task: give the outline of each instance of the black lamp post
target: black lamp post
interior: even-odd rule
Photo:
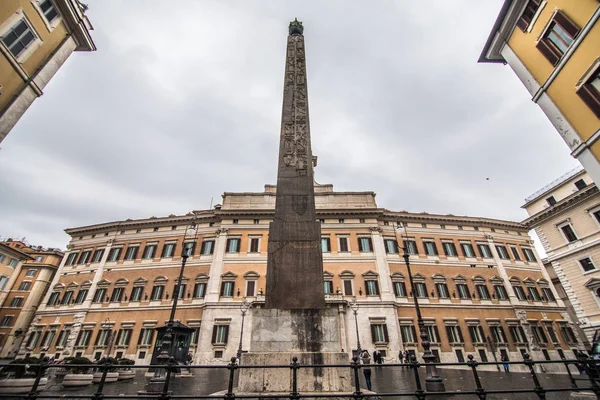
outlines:
[[[362,350],[361,348],[359,334],[358,324],[357,319],[357,315],[359,307],[359,305],[356,300],[355,296],[350,304],[350,307],[352,310],[354,314],[355,323],[357,340],[357,357],[361,357]]]
[[[238,363],[240,363],[240,360],[242,352],[242,347],[243,333],[245,316],[252,304],[246,299],[245,298],[240,306],[242,317],[240,335],[239,347],[238,348],[237,355]]]
[[[167,329],[162,339],[160,354],[157,357],[157,361],[161,364],[167,365],[171,357],[171,350],[173,342],[173,333],[174,319],[177,307],[179,297],[180,287],[182,281],[186,263],[189,256],[185,241],[187,236],[188,230],[192,229],[196,230],[196,223],[194,219],[187,227],[184,234],[181,257],[181,266],[178,280],[174,289],[173,298],[173,302],[169,319],[167,323]],[[151,381],[160,381],[166,379],[166,371],[161,368],[157,368]]]
[[[430,349],[430,339],[424,324],[419,305],[417,291],[413,281],[413,277],[411,272],[409,258],[410,256],[407,247],[403,247],[403,256],[410,282],[416,312],[417,316],[417,320],[420,332],[421,342],[424,352],[423,357],[422,357],[426,365],[426,377],[425,382],[426,390],[432,392],[441,392],[445,391],[445,386],[437,371],[435,364],[435,357]]]

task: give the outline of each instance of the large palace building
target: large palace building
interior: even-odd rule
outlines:
[[[348,303],[355,297],[359,303],[358,324],[362,348],[380,350],[393,360],[401,349],[420,353],[413,296],[418,297],[436,356],[443,361],[463,361],[467,352],[482,360],[505,354],[512,359],[520,359],[521,352],[530,351],[536,359],[571,357],[570,351],[581,345],[564,306],[557,296],[522,223],[482,218],[391,211],[377,206],[374,192],[335,192],[332,185],[315,185],[317,214],[322,227],[323,274],[327,305],[339,309],[342,349],[349,353],[357,347],[354,317]],[[276,187],[267,184],[263,193],[224,193],[222,205],[184,215],[105,223],[65,230],[72,238],[60,267],[23,343],[20,354],[83,355],[96,359],[108,355],[133,358],[139,363],[150,362],[155,340],[155,328],[164,326],[169,316],[184,246],[189,252],[176,319],[196,330],[191,339],[195,363],[224,363],[238,352],[242,314],[239,309],[244,297],[260,308],[265,299],[268,229],[274,214]],[[411,292],[407,271],[399,246],[407,248],[417,293]],[[250,336],[246,333],[241,344],[244,351],[249,351]],[[247,333],[252,323],[251,314],[246,320]]]

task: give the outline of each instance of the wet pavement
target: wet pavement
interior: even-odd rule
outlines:
[[[227,389],[228,373],[227,369],[196,369],[193,377],[174,378],[170,387],[174,395],[206,395]],[[373,366],[372,371],[372,379],[373,391],[378,393],[409,392],[416,390],[414,372],[408,368],[398,367],[383,367]],[[500,390],[513,389],[530,389],[534,387],[530,373],[478,372],[483,388]],[[453,370],[440,368],[439,370],[448,391],[468,391],[477,389],[471,370]],[[140,370],[133,381],[124,381],[106,384],[104,390],[104,396],[138,395],[138,391],[143,391],[148,380]],[[94,394],[97,389],[96,385],[81,389],[69,390],[63,389],[58,381],[51,379],[45,391],[39,395],[59,394],[63,397],[74,395]],[[541,385],[545,388],[570,388],[571,384],[567,374],[545,374],[538,374]],[[521,393],[519,394],[489,394],[486,399],[495,400],[520,400],[539,399],[535,393]],[[439,398],[450,399],[478,399],[475,394],[456,394],[451,396],[427,396],[427,399]],[[548,393],[546,398],[550,400],[560,400],[569,398],[570,392]],[[576,376],[581,379],[579,387],[589,387],[589,381],[584,380],[585,376]],[[391,399],[410,399],[414,396],[385,396]],[[425,370],[420,368],[421,380],[424,384]],[[360,379],[362,388],[367,388],[361,373]]]

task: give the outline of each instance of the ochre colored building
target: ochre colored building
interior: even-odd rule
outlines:
[[[358,323],[362,348],[382,350],[389,360],[396,360],[399,350],[420,352],[413,297],[399,243],[407,246],[423,315],[432,339],[434,352],[442,361],[459,361],[471,352],[480,360],[503,354],[519,360],[523,351],[531,352],[536,359],[572,357],[571,350],[581,346],[564,306],[558,298],[527,234],[528,228],[520,223],[483,218],[391,211],[377,206],[374,192],[335,192],[332,185],[315,185],[317,216],[321,223],[326,303],[339,311],[341,350],[350,353],[357,348],[354,317],[348,303],[355,297],[359,304]],[[239,308],[245,297],[256,307],[264,306],[268,232],[274,213],[275,187],[267,184],[261,193],[224,193],[222,205],[185,215],[111,222],[65,230],[73,238],[28,335],[55,338],[44,344],[27,336],[20,354],[44,354],[60,357],[79,354],[96,359],[107,355],[132,358],[139,363],[148,363],[154,350],[155,329],[168,321],[184,245],[190,252],[183,279],[176,319],[196,330],[190,341],[196,363],[225,363],[238,352],[242,316]],[[242,350],[249,351],[252,314],[247,313]],[[187,229],[195,221],[196,229]]]
[[[595,182],[600,182],[600,142],[600,62],[600,3],[596,0],[505,0],[478,61],[508,64],[522,82],[529,93],[549,119],[570,149],[572,156],[578,159]]]
[[[0,244],[0,281],[5,281],[0,297],[0,357],[15,357],[30,326],[32,319],[49,287],[56,271],[65,253],[57,249],[47,249],[40,246],[30,246],[21,241],[10,239]]]
[[[37,97],[41,96],[46,85],[71,54],[75,51],[95,51],[96,47],[90,35],[91,25],[84,12],[86,7],[76,0],[1,0],[0,6],[0,143],[2,141]]]

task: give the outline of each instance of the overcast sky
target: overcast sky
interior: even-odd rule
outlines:
[[[527,214],[520,208],[525,197],[577,165],[562,140],[508,66],[476,63],[503,1],[459,0],[350,2],[346,1],[141,1],[89,0],[88,16],[95,28],[92,33],[98,52],[73,54],[0,146],[0,236],[25,237],[29,243],[64,248],[69,240],[63,229],[123,219],[180,214],[209,207],[212,197],[216,204],[224,191],[262,191],[264,183],[275,183],[287,29],[289,21],[297,16],[304,23],[313,152],[320,158],[315,177],[319,183],[332,183],[337,191],[376,191],[379,206],[394,210],[489,217],[521,221]]]

